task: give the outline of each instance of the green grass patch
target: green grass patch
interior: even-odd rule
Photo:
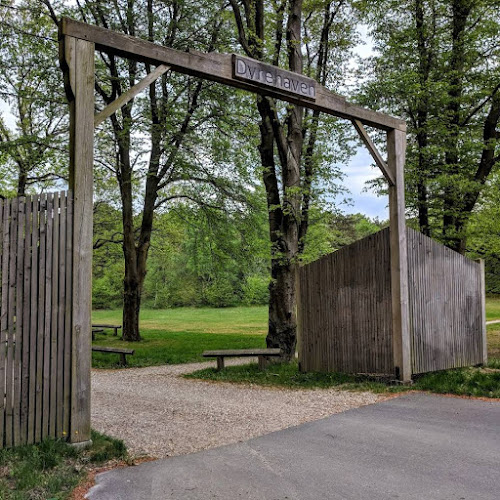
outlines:
[[[495,320],[500,320],[500,297],[486,297],[486,321]]]
[[[289,363],[274,363],[264,370],[259,370],[257,363],[227,367],[220,371],[213,368],[202,369],[183,376],[187,378],[198,379],[256,385],[282,387],[294,389],[319,389],[336,388],[357,391],[364,391],[383,392],[400,390],[399,386],[392,386],[360,376],[338,373],[318,373],[314,372],[304,373],[298,372],[298,362]]]
[[[500,371],[495,369],[500,366],[500,358],[491,362],[486,369],[480,368],[464,368],[430,373],[417,377],[412,386],[403,386],[390,381],[378,380],[364,376],[351,375],[339,373],[300,373],[296,362],[289,364],[274,364],[261,371],[256,363],[227,367],[218,372],[213,368],[203,369],[184,376],[187,378],[198,379],[275,387],[281,387],[295,389],[322,389],[333,388],[354,391],[371,391],[377,393],[396,393],[410,390],[425,391],[442,394],[446,393],[460,395],[493,398],[500,398]]]
[[[267,307],[238,307],[225,309],[193,308],[183,308],[168,310],[145,310],[141,312],[141,331],[142,341],[132,343],[124,342],[118,337],[113,336],[110,330],[105,331],[106,334],[97,333],[93,344],[97,345],[130,348],[135,350],[135,355],[126,357],[130,367],[140,367],[167,364],[178,364],[205,360],[201,355],[204,350],[226,349],[265,348],[265,337],[267,321]],[[121,324],[121,311],[93,311],[93,323],[102,324]],[[115,368],[119,366],[119,356],[115,354],[93,353],[93,366],[103,368]]]
[[[77,485],[85,476],[89,467],[98,465],[113,459],[126,459],[126,448],[122,441],[111,438],[92,430],[92,446],[85,450],[79,450],[60,440],[47,439],[36,445],[28,445],[7,449],[0,450],[0,500],[59,500],[66,499]]]

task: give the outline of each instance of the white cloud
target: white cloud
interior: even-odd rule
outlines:
[[[344,180],[344,184],[350,191],[353,204],[349,206],[342,206],[343,210],[348,213],[361,213],[372,218],[377,217],[384,220],[389,218],[388,205],[388,198],[383,196],[378,196],[371,191],[363,192],[366,187],[366,182],[375,179],[381,175],[380,171],[376,167],[372,168],[373,161],[368,152],[363,148],[359,148],[355,156],[351,159],[349,163],[343,170],[346,176]],[[341,205],[342,197],[337,197],[336,203]]]

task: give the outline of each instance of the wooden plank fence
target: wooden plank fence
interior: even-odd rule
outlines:
[[[308,371],[393,374],[392,321],[390,256],[389,229],[388,228],[345,247],[299,269],[301,311],[300,315],[299,358],[302,370]]]
[[[390,265],[390,239],[389,228],[356,242],[299,269],[300,308],[299,315],[299,359],[303,371],[391,374],[395,373],[391,344],[393,340],[391,319],[392,315]],[[411,229],[407,228],[411,371],[415,374],[444,369],[486,363],[485,313],[484,308],[484,267]]]
[[[0,399],[0,447],[7,447],[38,442],[46,437],[63,438],[69,435],[70,415],[71,329],[72,231],[72,201],[67,192],[61,192],[0,201],[0,216],[2,232],[0,237],[1,279],[0,344],[0,388],[5,396]]]
[[[483,271],[482,265],[467,258],[412,229],[408,228],[407,232],[410,287],[409,291],[411,340],[412,344],[412,372],[416,374],[456,367],[470,366],[487,362],[483,357],[483,327],[485,320],[482,302],[484,296]]]

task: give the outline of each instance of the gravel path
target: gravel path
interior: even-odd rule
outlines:
[[[382,396],[369,393],[352,393],[334,390],[297,390],[266,388],[256,386],[219,383],[184,379],[180,375],[215,364],[204,363],[115,370],[92,370],[92,428],[124,440],[131,454],[135,456],[146,455],[161,458],[189,453],[241,441],[337,413],[381,400]],[[233,360],[226,364],[245,362],[249,360]]]

